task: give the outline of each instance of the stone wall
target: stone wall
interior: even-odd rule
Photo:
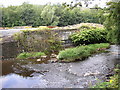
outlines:
[[[2,53],[1,56],[2,54],[2,59],[8,59],[16,57],[18,53],[17,43],[15,42],[8,42],[0,44],[2,45]]]
[[[0,44],[2,47],[2,56],[0,56],[4,59],[7,59],[16,57],[18,53],[18,49],[17,44],[15,41],[11,40],[9,40],[13,38],[9,38],[9,39],[4,41]],[[57,34],[57,38],[58,36],[62,42],[63,40],[62,46],[64,47],[68,47],[72,45],[72,42],[68,39],[69,35],[74,34],[72,33],[79,31],[76,29],[68,29],[64,30],[51,30],[51,33],[53,33]],[[41,35],[42,38],[47,37],[47,34],[42,34],[44,35]],[[33,35],[37,37],[38,36],[33,33]],[[40,39],[40,35],[39,38]]]
[[[72,43],[69,39],[69,35],[70,35],[78,31],[77,29],[67,29],[65,30],[54,30],[55,33],[58,33],[58,37],[59,37],[62,42],[63,40],[63,43],[62,43],[64,47],[68,47],[72,45]]]

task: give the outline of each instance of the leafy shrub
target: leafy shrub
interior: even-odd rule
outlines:
[[[99,44],[92,44],[84,46],[74,47],[76,48],[70,48],[59,52],[58,57],[59,60],[62,60],[67,62],[72,61],[79,60],[80,58],[80,60],[84,59],[93,54],[99,52],[97,49],[101,48],[108,48],[109,46],[109,44],[107,43],[103,43]],[[100,49],[102,50],[104,49]]]
[[[27,52],[23,52],[25,53],[20,53],[17,57],[17,59],[23,59],[34,58],[32,57],[36,58],[42,56],[44,56],[46,54],[42,52],[33,52],[29,53]]]
[[[70,36],[70,38],[75,45],[88,44],[100,43],[104,43],[107,42],[106,35],[107,37],[107,31],[106,30],[97,28],[97,29],[84,30],[73,34]]]

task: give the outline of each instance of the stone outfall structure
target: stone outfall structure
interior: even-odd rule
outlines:
[[[4,59],[6,59],[13,58],[17,56],[18,52],[17,42],[14,40],[12,36],[7,36],[9,37],[3,37],[1,41],[0,40],[0,44],[1,50],[2,52],[0,56]],[[78,29],[66,29],[62,30],[52,30],[50,31],[57,34],[57,38],[58,36],[63,43],[62,44],[63,47],[67,47],[72,46],[72,43],[69,39],[69,35],[70,35],[78,31]]]

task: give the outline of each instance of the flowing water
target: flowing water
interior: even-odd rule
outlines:
[[[119,50],[119,46],[113,45],[111,45],[111,48],[106,51],[111,51],[108,53],[103,53],[94,55],[83,61],[80,61],[68,63],[57,63],[59,62],[54,63],[48,62],[49,58],[44,61],[40,62],[39,63],[36,59],[26,60],[6,60],[0,61],[0,62],[2,65],[2,74],[0,77],[0,83],[2,86],[1,88],[82,88],[89,87],[96,84],[98,82],[106,80],[106,75],[113,73],[112,71],[115,65],[120,63]],[[53,58],[51,58],[51,59],[55,59]]]

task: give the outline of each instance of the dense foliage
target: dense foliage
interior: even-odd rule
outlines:
[[[120,1],[118,2],[108,2],[107,4],[109,7],[105,10],[106,12],[105,11],[106,17],[106,22],[105,20],[104,24],[106,27],[108,31],[109,32],[107,38],[108,36],[108,38],[111,43],[115,43],[120,44]]]
[[[63,61],[68,62],[78,60],[82,60],[86,58],[95,53],[99,52],[99,50],[102,51],[100,50],[104,50],[110,46],[108,43],[103,43],[99,44],[92,44],[84,46],[74,47],[76,48],[70,48],[59,52],[58,57],[58,59]]]
[[[70,36],[70,38],[75,45],[88,44],[101,43],[107,42],[106,35],[107,37],[107,31],[104,29],[100,28],[92,29],[88,29],[90,27],[84,27],[87,28],[87,30],[83,30],[79,32],[75,33],[74,34]]]
[[[1,7],[0,8],[1,10],[2,8],[2,24],[0,24],[2,27],[6,27],[21,26],[41,26],[45,25],[50,26],[64,26],[68,25],[77,24],[83,22],[102,23],[104,22],[101,22],[99,17],[101,16],[100,14],[101,10],[92,9],[86,8],[84,8],[79,5],[80,6],[75,5],[74,7],[70,6],[66,6],[61,4],[53,5],[50,4],[46,5],[34,5],[27,3],[23,3],[22,5],[18,6]]]

